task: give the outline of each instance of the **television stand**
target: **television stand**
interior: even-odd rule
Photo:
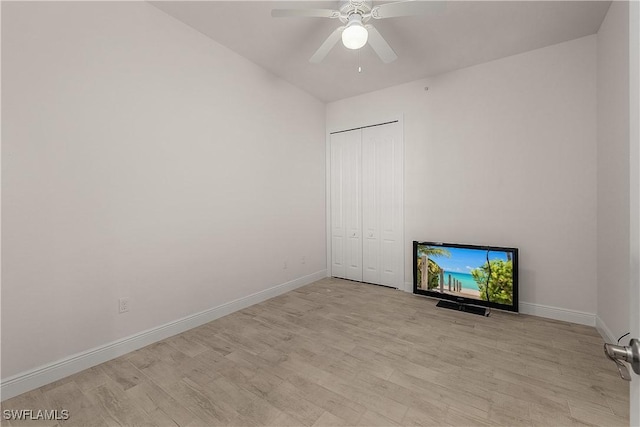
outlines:
[[[486,308],[445,300],[439,300],[435,307],[445,308],[474,314],[483,316],[488,317],[490,313],[490,310]]]

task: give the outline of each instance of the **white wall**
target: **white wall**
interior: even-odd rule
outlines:
[[[598,223],[597,227],[598,306],[597,310],[599,327],[610,339],[619,337],[629,331],[629,308],[628,304],[629,292],[630,227],[629,122],[629,2],[613,2],[597,34],[598,57],[597,62],[597,94],[598,100],[597,131],[598,140],[597,163],[597,203]]]
[[[327,126],[331,131],[405,114],[405,281],[412,281],[411,240],[425,240],[520,247],[520,301],[588,313],[568,313],[588,322],[596,310],[596,36],[583,38],[329,104],[327,108]],[[527,311],[536,313],[537,307],[528,305]]]
[[[2,379],[65,357],[325,269],[324,164],[325,105],[144,2],[2,2],[2,47],[3,125],[2,182]],[[118,297],[131,297],[131,312],[118,315]]]

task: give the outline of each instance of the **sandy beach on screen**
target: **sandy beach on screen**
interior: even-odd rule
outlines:
[[[473,290],[464,288],[459,292],[448,291],[447,286],[444,287],[444,291],[443,293],[451,295],[455,295],[459,296],[468,297],[479,299],[480,297],[480,292],[476,290]],[[439,292],[439,288],[437,288],[430,290],[432,291]],[[419,289],[423,289],[420,287],[419,285]]]
[[[456,295],[465,297],[469,297],[479,299],[480,297],[480,293],[479,291],[467,289],[463,288],[460,292],[457,292],[449,291],[445,289],[444,293],[452,295]]]

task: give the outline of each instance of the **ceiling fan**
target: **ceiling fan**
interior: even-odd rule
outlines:
[[[338,10],[324,9],[272,9],[272,17],[316,17],[337,19],[343,24],[334,30],[309,60],[312,63],[318,63],[322,61],[341,38],[344,46],[350,49],[360,49],[368,42],[376,53],[384,63],[389,63],[397,59],[397,55],[375,27],[367,23],[372,19],[382,19],[396,17],[416,15],[423,13],[429,2],[408,0],[374,6],[371,0],[340,0]]]

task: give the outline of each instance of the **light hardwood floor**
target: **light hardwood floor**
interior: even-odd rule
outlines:
[[[3,425],[55,425],[66,426],[145,425],[171,426],[260,425],[465,425],[628,425],[629,385],[618,377],[615,366],[603,356],[602,340],[594,328],[534,317],[493,311],[489,318],[437,308],[433,300],[391,289],[335,279],[324,279],[30,392],[4,402],[1,409],[69,409],[71,418],[64,422],[37,422],[23,423],[3,421]]]

